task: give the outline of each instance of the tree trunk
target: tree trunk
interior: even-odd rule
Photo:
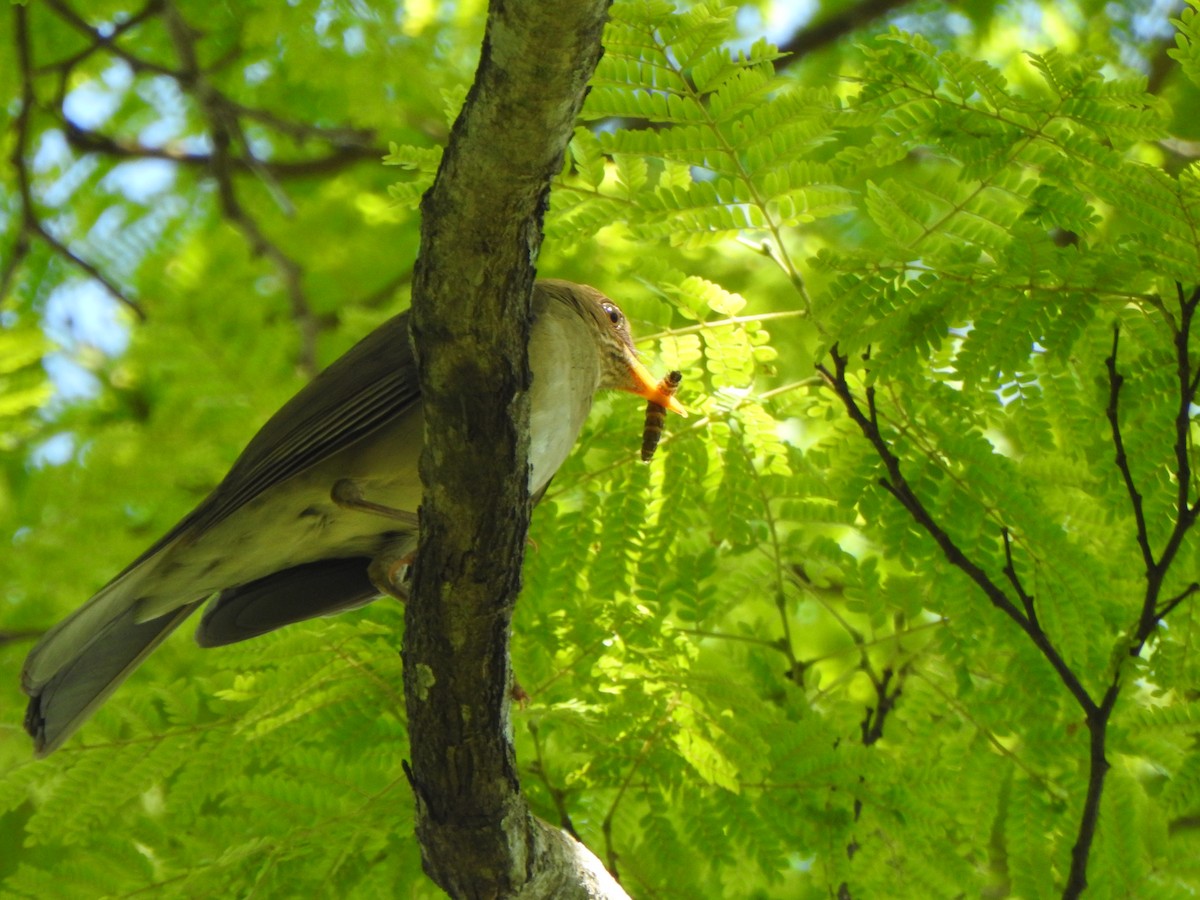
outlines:
[[[608,897],[625,895],[585,847],[532,816],[520,789],[510,730],[509,626],[517,595],[529,519],[528,472],[529,306],[551,176],[558,172],[601,47],[608,0],[492,0],[477,77],[454,127],[434,185],[424,199],[421,249],[414,275],[412,328],[419,366],[427,434],[420,468],[424,487],[419,548],[403,646],[405,691],[412,759],[408,772],[416,796],[417,830],[426,872],[453,897]]]

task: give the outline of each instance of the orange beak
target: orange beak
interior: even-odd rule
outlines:
[[[687,417],[687,411],[672,395],[664,392],[647,369],[637,359],[632,358],[628,360],[630,367],[630,385],[624,389],[659,405],[683,417]]]

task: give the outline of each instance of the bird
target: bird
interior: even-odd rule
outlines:
[[[24,722],[39,758],[57,750],[166,637],[207,602],[195,634],[201,647],[215,647],[248,639],[299,621],[361,607],[388,592],[404,598],[398,574],[413,559],[417,544],[417,510],[423,493],[418,473],[424,426],[415,360],[409,342],[409,312],[403,312],[378,327],[311,381],[262,426],[215,489],[198,506],[73,613],[47,631],[29,653],[22,672],[22,689],[30,697]],[[683,415],[683,406],[661,389],[638,358],[626,319],[617,304],[594,287],[548,278],[533,285],[530,339],[530,494],[537,498],[571,451],[599,389],[629,391]]]

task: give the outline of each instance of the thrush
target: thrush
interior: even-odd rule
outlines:
[[[408,340],[408,314],[403,312],[368,335],[287,402],[255,435],[217,488],[179,523],[72,614],[49,630],[30,652],[22,673],[22,687],[30,697],[25,724],[41,757],[57,749],[170,633],[208,601],[196,633],[198,644],[209,647],[241,641],[305,619],[359,607],[396,588],[396,570],[411,560],[417,545],[417,511],[422,492],[417,466],[423,443],[423,419],[415,363]],[[592,287],[546,279],[534,285],[530,339],[530,493],[542,491],[568,455],[601,387],[632,392],[680,413],[683,408],[660,389],[637,357],[625,317],[616,304]]]

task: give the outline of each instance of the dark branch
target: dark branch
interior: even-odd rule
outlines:
[[[1170,614],[1175,608],[1198,591],[1200,591],[1200,583],[1193,582],[1179,594],[1163,603],[1158,609],[1156,613],[1156,618],[1160,621]]]
[[[1116,363],[1119,346],[1120,326],[1114,324],[1112,350],[1105,362],[1108,371],[1109,397],[1106,411],[1115,451],[1115,463],[1122,476],[1134,515],[1138,544],[1146,569],[1150,570],[1154,565],[1154,556],[1149,541],[1142,496],[1136,486],[1133,475],[1128,463],[1119,421],[1119,395],[1124,379],[1117,370]]]
[[[851,418],[859,427],[884,463],[887,475],[879,481],[939,545],[950,562],[962,571],[987,595],[991,602],[1022,629],[1053,668],[1085,714],[1089,735],[1089,780],[1063,898],[1077,898],[1087,887],[1087,866],[1096,831],[1105,779],[1109,766],[1105,756],[1107,725],[1120,690],[1120,668],[1100,702],[1096,703],[1056,649],[1034,615],[1033,598],[1025,592],[1016,574],[1007,529],[1003,533],[1006,556],[1005,573],[1016,592],[1023,608],[1018,608],[1008,596],[981,568],[966,557],[949,536],[933,519],[902,474],[898,457],[892,452],[878,427],[873,390],[867,392],[869,414],[863,414],[846,381],[846,358],[839,355],[835,346],[832,355],[835,365],[834,374],[823,366],[817,368],[844,404]],[[1114,436],[1119,440],[1120,431],[1116,426],[1116,397],[1121,383],[1115,369],[1116,338],[1110,365],[1110,421],[1114,423]],[[1131,477],[1127,480],[1132,496],[1136,496]],[[1124,459],[1123,449],[1118,449],[1118,458]],[[1135,507],[1140,510],[1139,496]]]
[[[1195,523],[1200,510],[1200,501],[1193,503],[1191,499],[1192,470],[1190,452],[1191,410],[1195,402],[1200,373],[1193,372],[1190,351],[1190,336],[1200,298],[1200,287],[1186,296],[1182,284],[1176,283],[1176,289],[1180,310],[1179,327],[1173,331],[1176,381],[1178,388],[1174,421],[1174,442],[1176,494],[1174,525],[1157,559],[1149,539],[1141,494],[1136,489],[1126,454],[1119,424],[1118,398],[1123,379],[1115,367],[1119,345],[1119,326],[1114,326],[1112,352],[1106,360],[1109,376],[1110,389],[1107,415],[1110,422],[1116,464],[1124,480],[1134,513],[1138,544],[1143,558],[1146,586],[1139,617],[1129,650],[1130,655],[1137,656],[1164,616],[1192,593],[1191,587],[1164,604],[1160,604],[1162,588],[1169,570],[1185,538]]]
[[[1176,287],[1181,311],[1180,326],[1174,337],[1179,394],[1175,423],[1175,446],[1177,489],[1177,523],[1187,521],[1190,515],[1191,471],[1189,448],[1191,410],[1195,397],[1196,377],[1192,375],[1189,348],[1191,327],[1200,296],[1200,287],[1195,290],[1190,298],[1185,298],[1182,285],[1177,282]]]
[[[121,48],[116,42],[117,38],[151,17],[161,15],[168,24],[171,16],[178,16],[178,12],[168,8],[164,0],[150,0],[142,10],[114,27],[112,34],[104,34],[91,26],[62,0],[47,0],[47,4],[69,25],[87,37],[90,42],[83,50],[69,57],[38,67],[37,72],[58,71],[66,75],[83,60],[99,51],[109,52],[126,62],[136,72],[149,72],[175,79],[185,91],[192,92],[196,85],[196,75],[216,72],[236,60],[240,53],[236,46],[230,48],[223,57],[202,71],[193,64],[176,69],[136,57]],[[379,159],[386,153],[383,149],[370,146],[375,138],[373,130],[348,127],[326,127],[303,121],[289,120],[271,111],[244,105],[219,91],[207,80],[203,86],[219,99],[219,103],[235,117],[253,120],[297,142],[315,139],[333,145],[336,154],[328,160],[313,160],[316,165],[337,159],[370,158]],[[164,157],[183,162],[208,158],[194,155],[180,156],[159,151]],[[137,155],[158,155],[149,148],[143,148]],[[250,164],[253,159],[241,161]]]
[[[306,159],[269,161],[246,158],[239,154],[230,153],[226,163],[234,169],[269,174],[272,178],[281,180],[333,173],[360,162],[369,161],[377,163],[386,154],[384,149],[367,145],[332,145],[330,152],[322,156]],[[120,159],[156,159],[191,167],[211,169],[216,163],[212,155],[205,153],[191,153],[175,149],[155,147],[131,141],[125,141],[91,130],[82,128],[63,116],[62,123],[67,141],[79,151],[102,154]]]
[[[870,746],[882,739],[885,723],[888,715],[893,709],[902,692],[902,687],[898,682],[894,689],[889,689],[894,673],[891,668],[885,668],[881,676],[876,677],[872,671],[867,673],[871,680],[876,694],[876,706],[867,708],[864,719],[860,725],[864,746]]]
[[[897,8],[906,5],[907,0],[864,0],[858,4],[843,9],[836,14],[814,25],[805,26],[780,45],[780,51],[789,55],[787,59],[779,61],[777,68],[791,64],[811,53],[837,42],[851,32],[865,27],[875,20]]]
[[[1137,656],[1162,619],[1200,588],[1196,582],[1161,606],[1159,600],[1166,575],[1187,533],[1195,522],[1198,507],[1190,503],[1191,467],[1188,443],[1190,428],[1190,411],[1195,399],[1197,378],[1192,374],[1189,348],[1191,328],[1200,294],[1200,289],[1185,298],[1182,284],[1176,283],[1181,322],[1173,334],[1178,392],[1174,442],[1177,488],[1175,523],[1161,555],[1156,559],[1149,538],[1142,497],[1136,488],[1125,449],[1119,421],[1119,393],[1124,380],[1116,368],[1119,345],[1119,326],[1114,326],[1112,349],[1106,361],[1110,388],[1107,411],[1115,453],[1115,461],[1124,481],[1134,514],[1138,545],[1144,562],[1146,586],[1138,622],[1129,649],[1130,656]],[[1122,673],[1119,665],[1101,702],[1087,720],[1089,731],[1089,783],[1077,839],[1072,849],[1072,863],[1063,896],[1070,899],[1080,897],[1087,887],[1087,866],[1090,849],[1098,823],[1104,782],[1109,766],[1105,756],[1107,725],[1120,691]]]
[[[822,364],[817,369],[845,406],[850,417],[858,426],[884,464],[886,474],[878,483],[895,498],[921,528],[933,538],[949,562],[977,585],[994,605],[1019,626],[1033,642],[1082,709],[1091,716],[1097,707],[1087,690],[1035,619],[1027,615],[984,570],[966,556],[949,535],[933,518],[923,503],[915,494],[901,470],[899,458],[892,452],[879,428],[873,388],[867,390],[868,410],[865,414],[855,398],[846,378],[847,358],[840,355],[835,347],[832,352],[835,369],[833,374]]]
[[[1012,554],[1011,535],[1006,526],[1002,531],[1006,562],[1003,571],[1016,592],[1024,610],[1031,623],[1037,627],[1038,623],[1033,596],[1027,593],[1016,572]]]
[[[77,254],[50,232],[38,216],[34,200],[27,162],[29,152],[30,120],[36,100],[32,59],[26,6],[16,3],[13,8],[17,54],[22,86],[20,108],[14,122],[15,139],[10,160],[16,173],[21,210],[23,239],[18,239],[16,250],[17,263],[27,254],[28,246],[22,246],[22,240],[32,237],[42,241],[54,252],[98,282],[115,298],[133,312],[139,320],[145,320],[145,314],[140,305],[103,274],[96,266]],[[15,273],[15,263],[10,261],[1,278],[6,288]]]
[[[122,35],[146,20],[161,13],[164,0],[150,0],[145,7],[125,21],[115,26],[112,33],[108,35],[103,34],[91,26],[62,0],[45,0],[47,6],[60,16],[62,20],[88,38],[90,43],[82,50],[71,56],[40,67],[39,71],[59,70],[65,73],[98,51],[104,50],[123,60],[136,72],[150,72],[155,74],[170,75],[175,74],[165,66],[144,60],[126,51],[116,42]]]
[[[273,265],[283,281],[290,302],[292,315],[300,334],[300,366],[311,377],[317,374],[316,352],[317,322],[303,288],[302,266],[266,235],[255,219],[246,212],[238,197],[233,175],[235,164],[231,147],[235,138],[242,138],[242,150],[246,163],[258,169],[249,146],[242,136],[236,115],[219,92],[211,88],[199,66],[195,50],[196,33],[171,2],[164,5],[163,19],[180,61],[178,80],[192,91],[209,125],[213,148],[209,169],[217,183],[222,213],[246,236],[254,255],[266,257]]]
[[[1120,689],[1120,675],[1119,670],[1099,705],[1087,718],[1089,738],[1089,768],[1088,785],[1076,838],[1072,848],[1071,857],[1072,861],[1063,893],[1064,900],[1077,900],[1087,888],[1087,866],[1099,819],[1101,802],[1106,776],[1110,766],[1106,758],[1107,726]]]

